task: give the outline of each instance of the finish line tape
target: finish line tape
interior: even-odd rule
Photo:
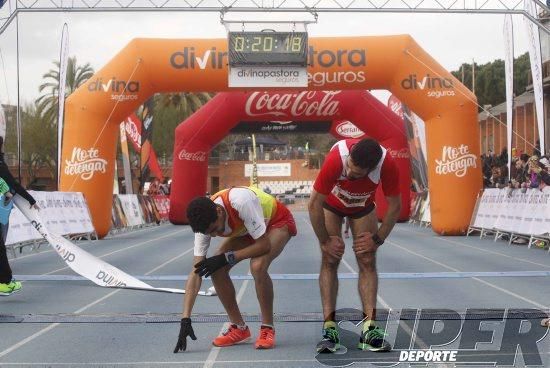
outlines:
[[[134,277],[98,258],[83,250],[65,238],[49,231],[40,217],[39,212],[33,208],[29,208],[28,202],[17,194],[14,198],[15,203],[19,209],[37,231],[52,247],[68,266],[70,268],[85,279],[91,281],[97,285],[104,287],[133,289],[183,294],[186,290],[167,288],[156,288]],[[199,295],[210,296],[216,294],[209,291],[199,291]]]
[[[501,272],[437,272],[415,273],[379,273],[379,279],[425,279],[454,278],[460,279],[477,277],[488,278],[517,277],[546,277],[550,276],[550,271],[505,271]],[[83,276],[67,275],[14,275],[16,279],[22,281],[84,281],[89,279]],[[133,277],[139,280],[146,281],[187,281],[188,275],[141,275]],[[285,280],[289,281],[306,280],[318,280],[319,274],[269,274],[273,280]],[[337,277],[341,280],[353,280],[358,279],[359,275],[355,273],[339,273]],[[253,275],[231,275],[231,280],[253,280]]]

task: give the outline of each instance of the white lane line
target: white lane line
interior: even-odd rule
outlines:
[[[160,229],[167,226],[165,223],[157,227],[148,227],[132,231],[119,234],[115,234],[104,238],[104,240],[108,240],[122,237],[135,234],[147,230],[155,230]],[[54,252],[51,248],[50,250],[40,251],[34,252],[30,254],[9,259],[10,263],[14,262],[21,259],[25,259],[34,256]],[[93,245],[93,242],[91,245],[89,240],[88,242],[82,244],[81,248],[85,249],[86,248]],[[50,244],[45,244],[48,245]]]
[[[433,237],[436,239],[441,240],[445,242],[461,246],[462,247],[470,248],[478,251],[496,255],[511,259],[515,261],[519,261],[547,268],[550,268],[550,265],[546,264],[543,264],[517,257],[511,256],[501,253],[473,246],[460,242],[444,238],[445,237]],[[401,230],[412,233],[418,236],[431,237],[431,235],[405,229],[399,229]]]
[[[342,258],[342,262],[348,269],[352,274],[357,274],[357,273],[353,268],[344,258],[343,256]]]
[[[168,234],[155,238],[139,243],[123,248],[110,252],[100,256],[96,256],[96,257],[101,258],[103,258],[111,255],[144,245],[145,244],[158,240],[175,235],[184,231],[186,230],[179,230]],[[45,273],[42,275],[48,275],[64,270],[69,269],[69,267],[67,266],[62,268]]]
[[[9,347],[0,353],[0,358],[8,354],[49,331],[60,325],[60,323],[54,323],[50,325],[32,335]],[[107,299],[125,289],[117,289],[98,299],[75,311],[72,313],[81,313],[99,303]],[[156,267],[146,273],[148,275],[154,272],[168,264],[178,259],[192,251],[195,248],[191,247],[191,248]]]
[[[210,351],[205,361],[200,363],[204,363],[203,368],[212,368],[216,361],[221,349],[220,347],[213,346]],[[237,294],[236,298],[237,304],[239,304],[244,294],[250,280],[245,280],[241,286]],[[222,333],[230,324],[226,322],[223,326],[218,335]],[[248,275],[252,274],[249,271]]]
[[[545,309],[548,307],[546,306],[522,296],[504,288],[498,286],[486,281],[476,277],[473,277],[472,279],[497,290],[521,300],[522,300],[538,307],[538,308]],[[462,272],[462,271],[430,258],[418,253],[417,253],[399,245],[393,241],[385,240],[390,244],[418,257],[422,258],[440,266],[455,272]]]

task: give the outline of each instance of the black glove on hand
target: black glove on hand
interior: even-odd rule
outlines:
[[[206,258],[200,262],[195,265],[195,273],[199,274],[199,276],[204,277],[208,277],[219,269],[229,264],[225,254],[221,254],[208,258]]]
[[[197,339],[195,335],[192,327],[190,318],[182,318],[180,324],[180,330],[177,344],[174,350],[174,353],[178,353],[180,351],[185,351],[187,346],[187,339],[188,335],[191,339],[195,340]]]

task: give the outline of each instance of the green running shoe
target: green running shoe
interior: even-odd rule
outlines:
[[[391,344],[384,340],[384,336],[386,336],[385,331],[381,328],[377,326],[371,325],[368,330],[363,332],[361,336],[359,341],[358,348],[365,351],[366,350],[376,352],[391,351]]]
[[[333,353],[340,349],[340,344],[339,333],[336,327],[330,327],[323,330],[323,339],[317,344],[316,349],[317,353]]]
[[[0,296],[8,296],[21,290],[22,286],[21,282],[20,282],[13,280],[9,283],[0,283]]]

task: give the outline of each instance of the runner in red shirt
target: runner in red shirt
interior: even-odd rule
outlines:
[[[390,233],[398,218],[401,207],[401,201],[398,183],[398,168],[386,149],[373,139],[349,139],[337,142],[328,154],[314,185],[308,208],[312,225],[319,240],[322,252],[322,264],[319,278],[324,317],[323,338],[317,345],[317,352],[333,353],[340,348],[338,332],[335,321],[335,314],[338,285],[337,270],[345,250],[344,242],[341,237],[342,229],[342,219],[348,216],[353,236],[353,247],[359,268],[359,290],[365,316],[362,333],[359,344],[360,349],[374,351],[390,351],[392,346],[384,339],[384,330],[374,324],[378,280],[376,265],[376,251]],[[375,210],[374,196],[380,182],[388,203],[388,210],[379,228]]]

